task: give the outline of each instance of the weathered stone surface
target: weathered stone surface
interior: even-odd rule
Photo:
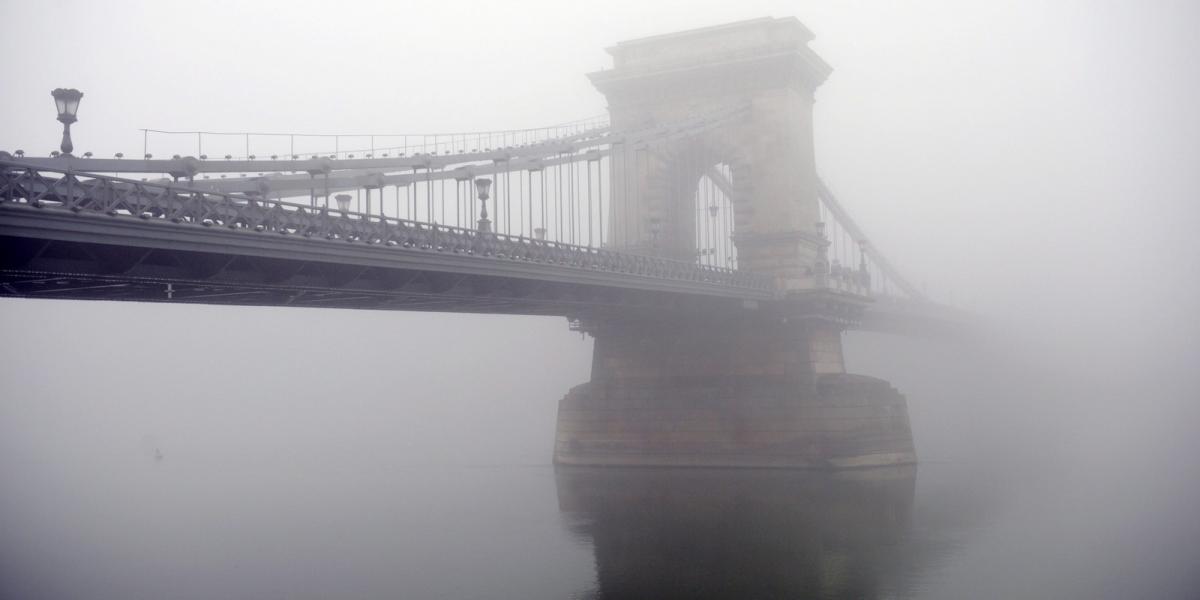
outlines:
[[[575,388],[560,402],[554,461],[560,464],[587,465],[791,467],[832,468],[914,463],[915,459],[905,399],[885,382],[869,377],[841,374],[819,375],[815,386],[790,391],[778,386],[772,392],[743,397],[723,397],[715,391],[657,389],[663,401],[629,401],[627,389],[611,395],[604,386],[588,383]],[[696,392],[696,402],[688,402],[688,397]]]
[[[696,135],[632,152],[611,164],[612,189],[626,190],[627,197],[612,213],[609,245],[690,261],[696,257],[697,241],[692,215],[695,188],[709,165],[696,162],[697,149],[714,162],[728,164],[732,174],[735,242],[739,267],[775,275],[782,290],[813,289],[812,264],[823,241],[814,234],[819,217],[812,120],[813,94],[832,69],[806,45],[814,36],[798,20],[767,18],[623,42],[609,49],[615,68],[590,74],[593,84],[607,97],[613,129],[620,131],[742,107],[742,117]]]
[[[915,459],[905,400],[886,381],[842,373],[840,330],[834,325],[818,320],[782,320],[760,317],[745,317],[721,323],[697,323],[684,320],[658,323],[606,322],[592,327],[596,340],[591,382],[573,388],[560,403],[554,455],[558,464],[595,465],[793,467],[830,468],[912,463]]]

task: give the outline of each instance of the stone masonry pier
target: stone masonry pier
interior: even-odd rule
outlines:
[[[915,459],[905,399],[884,380],[843,373],[840,331],[829,322],[813,319],[774,319],[753,315],[718,324],[678,321],[605,323],[590,330],[596,338],[591,381],[574,388],[560,401],[554,457],[556,463],[578,465],[843,468],[913,463]]]

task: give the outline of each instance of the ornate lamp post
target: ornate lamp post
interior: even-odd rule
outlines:
[[[871,292],[871,277],[868,265],[867,252],[867,240],[859,240],[860,261],[858,274],[860,283],[865,290],[868,296]]]
[[[481,207],[480,218],[477,223],[479,232],[491,232],[491,222],[488,217],[486,202],[489,197],[489,193],[492,180],[487,178],[476,178],[475,183],[479,199],[481,203]]]
[[[58,88],[51,92],[54,99],[58,113],[57,119],[64,125],[62,141],[60,147],[63,155],[70,155],[73,150],[73,146],[70,134],[70,125],[77,120],[76,115],[80,101],[83,95],[79,90]]]
[[[344,216],[348,213],[352,196],[348,194],[338,194],[334,196],[338,206],[338,209]]]
[[[814,266],[815,283],[817,287],[825,287],[828,282],[828,276],[830,272],[830,264],[828,258],[828,252],[829,242],[826,236],[826,226],[824,222],[819,221],[815,223],[816,235],[818,240],[816,260]]]

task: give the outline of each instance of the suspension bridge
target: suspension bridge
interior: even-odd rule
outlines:
[[[615,67],[588,76],[609,103],[609,115],[536,129],[436,134],[309,135],[286,133],[143,130],[142,157],[73,155],[67,140],[62,153],[47,158],[0,152],[0,294],[17,297],[512,314],[558,315],[596,338],[592,381],[573,390],[561,403],[556,459],[567,463],[849,466],[912,461],[911,440],[902,397],[880,380],[844,374],[840,332],[853,327],[922,335],[953,330],[964,322],[959,312],[926,299],[873,244],[816,172],[812,139],[812,100],[831,68],[806,46],[813,35],[797,20],[768,18],[619,43],[611,49]],[[231,138],[242,143],[238,156],[205,154]],[[729,404],[757,407],[734,419],[721,412]],[[195,150],[155,158],[159,144]],[[830,425],[848,419],[857,425],[837,434]],[[768,426],[776,418],[795,423],[793,428]]]

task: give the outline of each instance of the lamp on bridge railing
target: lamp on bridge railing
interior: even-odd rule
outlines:
[[[51,93],[55,101],[58,114],[57,118],[63,125],[63,135],[60,147],[63,155],[70,155],[73,150],[73,146],[70,134],[70,125],[76,121],[76,115],[83,93],[75,89],[56,88]]]
[[[335,199],[338,206],[338,210],[345,215],[349,210],[352,196],[348,194],[336,194]]]
[[[491,222],[488,217],[486,202],[489,197],[489,193],[492,180],[487,178],[477,178],[475,181],[478,197],[481,203],[480,219],[478,221],[478,231],[483,232],[491,232]]]
[[[814,282],[817,287],[825,287],[828,283],[828,277],[831,270],[831,266],[828,259],[828,252],[829,242],[826,236],[826,224],[820,220],[815,223],[816,236],[819,240],[817,248],[816,259],[813,266],[814,276]]]
[[[860,261],[858,275],[860,285],[865,289],[868,296],[871,292],[871,277],[867,259],[867,240],[859,240]]]

